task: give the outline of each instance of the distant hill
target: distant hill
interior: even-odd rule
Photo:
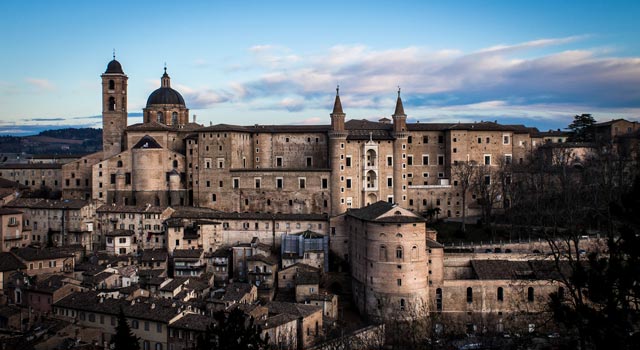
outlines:
[[[69,154],[80,154],[96,152],[102,150],[102,130],[93,128],[65,128],[67,129],[46,130],[41,132],[37,135],[20,137],[14,136],[0,136],[0,153],[54,154],[68,155]]]

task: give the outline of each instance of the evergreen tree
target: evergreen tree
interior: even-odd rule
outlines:
[[[198,338],[197,346],[197,350],[244,350],[248,349],[263,350],[269,349],[268,336],[262,339],[261,334],[261,326],[255,325],[253,317],[246,318],[242,311],[237,308],[227,314],[223,311],[219,311],[214,314],[214,322],[209,325],[206,332]]]
[[[134,335],[131,329],[126,320],[126,318],[122,309],[121,308],[118,316],[118,320],[116,328],[116,333],[113,337],[111,341],[113,345],[115,350],[140,350],[139,342],[139,338]]]
[[[574,121],[567,127],[571,130],[571,134],[568,141],[575,142],[590,142],[594,140],[594,135],[593,126],[595,123],[595,121],[591,114],[583,114],[581,115],[577,115],[574,117]]]

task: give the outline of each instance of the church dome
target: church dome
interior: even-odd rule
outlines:
[[[170,87],[170,78],[166,72],[166,66],[165,71],[161,79],[161,87],[151,93],[147,101],[147,108],[151,106],[151,105],[166,104],[180,105],[185,106],[185,102],[181,94],[175,90]]]
[[[113,60],[109,62],[107,68],[105,72],[105,74],[124,74],[121,64],[116,60],[114,58]]]
[[[185,105],[185,101],[179,92],[169,87],[162,87],[158,89],[151,93],[147,101],[147,107],[152,105],[163,104],[170,104]]]

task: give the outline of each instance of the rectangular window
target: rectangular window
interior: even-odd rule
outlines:
[[[427,155],[423,155],[422,157],[422,161],[423,165],[429,165],[429,156]]]
[[[445,159],[444,155],[438,155],[438,165],[444,165],[445,161]]]
[[[115,184],[116,182],[116,174],[110,174],[110,182],[111,184]],[[67,186],[68,184],[68,179],[67,181]]]
[[[512,155],[510,154],[506,154],[504,157],[505,163],[506,165],[510,165],[512,162]]]
[[[299,178],[299,188],[302,189],[306,188],[306,178]]]
[[[306,166],[308,167],[312,167],[312,157],[306,157]]]
[[[351,188],[352,186],[352,180],[351,178],[347,178],[346,181],[346,188]]]
[[[444,143],[444,136],[440,135],[438,137],[438,143],[440,144]]]
[[[232,182],[233,184],[233,188],[239,188],[239,178],[233,178]]]
[[[393,179],[392,177],[388,177],[387,180],[387,186],[389,187],[393,187]]]
[[[276,157],[276,167],[283,167],[283,157]]]
[[[352,165],[352,160],[351,156],[347,156],[345,161],[345,165],[348,167],[351,167]]]
[[[131,174],[132,173],[129,172],[125,173],[125,183],[126,185],[130,185],[131,183]]]
[[[276,188],[281,189],[283,188],[283,178],[276,178]]]
[[[328,179],[326,178],[322,178],[322,187],[323,189],[327,189],[328,187]]]
[[[393,166],[393,157],[391,156],[387,156],[387,166]]]
[[[491,165],[491,155],[484,155],[484,164],[487,165]]]
[[[411,155],[407,156],[407,165],[409,165],[409,166],[413,165],[413,157],[414,156]]]
[[[257,178],[253,179],[255,180],[255,188],[258,189],[261,187],[261,178]]]
[[[503,135],[503,144],[506,145],[510,144],[510,136],[508,135]]]
[[[423,144],[428,144],[429,142],[429,136],[423,136]]]
[[[398,286],[402,286],[402,280],[401,279],[397,279],[397,284]]]

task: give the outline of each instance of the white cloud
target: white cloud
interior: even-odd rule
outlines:
[[[50,81],[46,79],[40,78],[25,78],[26,82],[33,87],[40,91],[51,91],[55,90],[55,85]]]

